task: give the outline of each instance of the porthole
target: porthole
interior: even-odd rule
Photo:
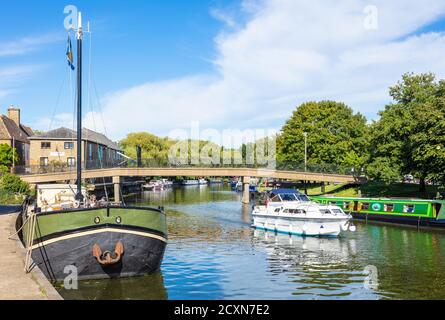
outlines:
[[[116,223],[119,224],[123,223],[122,222],[122,218],[121,217],[117,217],[116,219]]]
[[[96,224],[99,224],[101,221],[99,217],[97,217],[94,219],[94,223]]]

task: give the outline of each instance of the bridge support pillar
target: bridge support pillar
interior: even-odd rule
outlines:
[[[121,181],[121,177],[119,176],[115,176],[114,178],[113,176],[114,194],[114,199],[116,203],[120,203],[121,201],[121,191],[120,187]]]
[[[243,188],[243,196],[242,200],[243,204],[249,204],[250,202],[250,186],[251,178],[249,177],[244,177],[242,178]]]
[[[321,189],[321,193],[324,194],[326,193],[326,186],[324,182],[322,182]]]

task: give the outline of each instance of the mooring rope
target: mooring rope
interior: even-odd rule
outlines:
[[[27,246],[26,250],[25,267],[25,272],[28,273],[30,272],[30,269],[32,257],[33,246],[35,234],[35,230],[37,218],[37,214],[35,212],[31,212],[33,213],[30,213],[28,219],[26,220],[30,220],[29,224],[28,225],[28,231]]]

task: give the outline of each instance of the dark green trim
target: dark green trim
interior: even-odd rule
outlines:
[[[58,232],[42,237],[38,239],[34,240],[33,245],[50,240],[68,235],[80,233],[93,230],[98,230],[110,228],[122,230],[129,230],[149,233],[152,234],[163,237],[163,238],[168,239],[166,234],[163,233],[163,232],[147,228],[135,226],[118,225],[110,224],[105,224],[103,225],[98,225],[90,226],[71,230],[61,231],[63,232]]]
[[[165,212],[159,209],[147,207],[122,206],[106,206],[108,207],[88,208],[77,209],[67,210],[58,211],[50,212],[40,213],[37,215],[41,217],[51,215],[51,216],[55,215],[59,215],[69,213],[78,213],[90,211],[100,210],[107,209],[107,215],[109,218],[110,214],[109,215],[110,211],[114,209],[125,209],[136,210],[152,212],[160,213],[165,215]]]

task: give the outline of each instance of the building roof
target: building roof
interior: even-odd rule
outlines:
[[[66,128],[62,127],[62,128],[57,129],[30,137],[29,140],[75,140],[77,137],[77,132],[73,130]],[[88,129],[83,127],[82,134],[82,138],[83,140],[103,145],[109,148],[115,150],[120,151],[122,150],[117,143],[111,140],[104,135]]]
[[[0,115],[0,140],[10,140],[14,139],[18,141],[26,143],[28,142],[28,138],[34,134],[31,128],[23,125],[18,126],[13,120],[4,115]]]

